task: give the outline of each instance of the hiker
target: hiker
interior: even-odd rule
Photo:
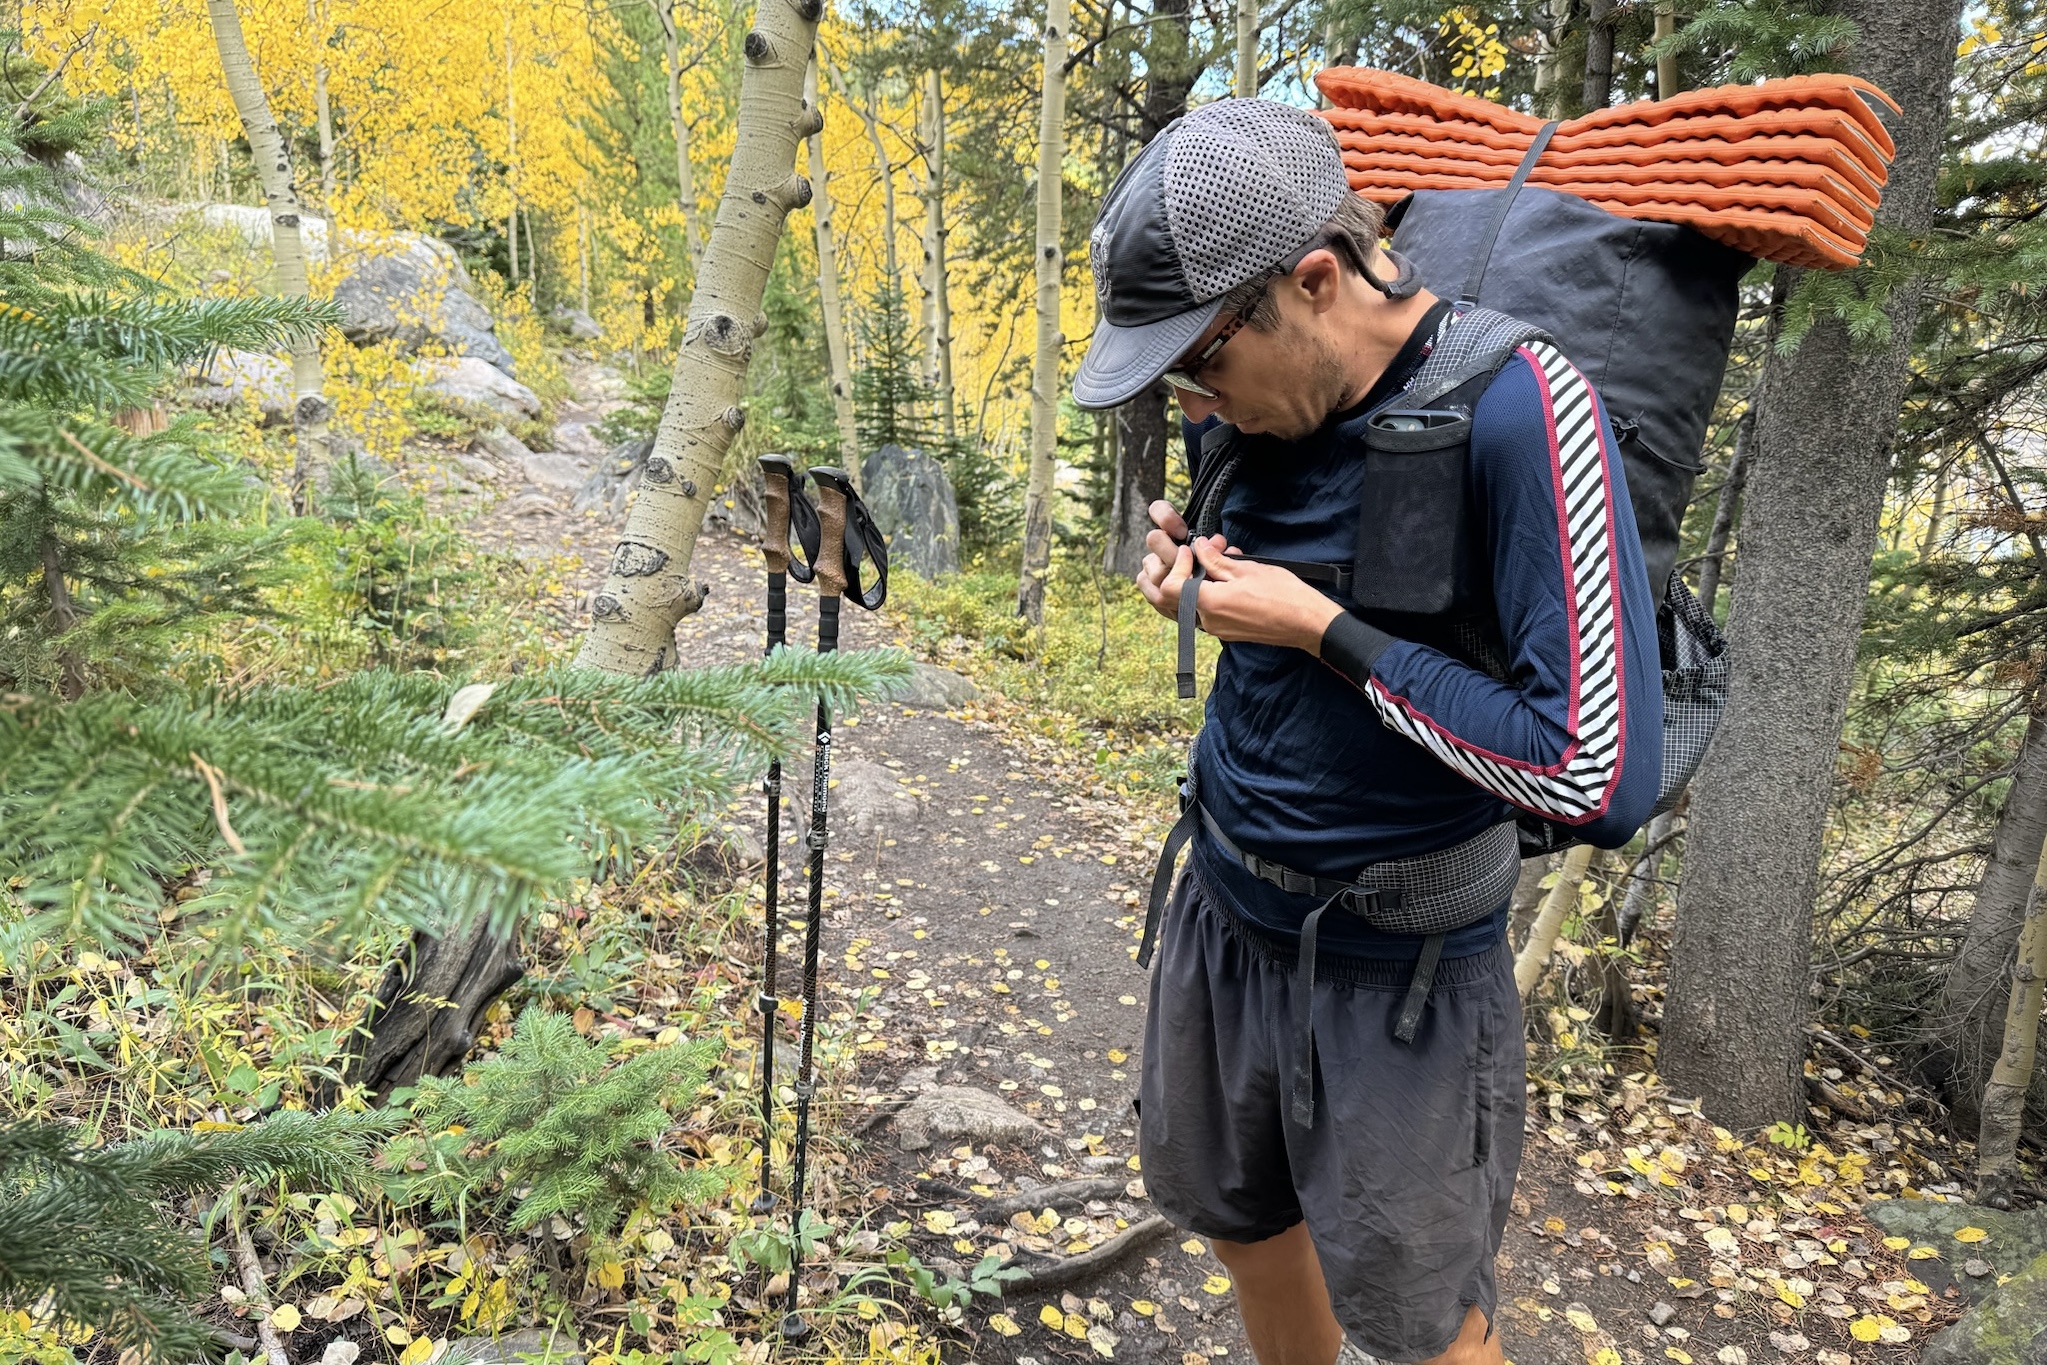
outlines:
[[[1261,1365],[1324,1365],[1362,1350],[1389,1361],[1500,1362],[1494,1267],[1522,1148],[1526,1056],[1505,923],[1520,856],[1515,818],[1530,815],[1601,847],[1621,846],[1658,797],[1662,716],[1655,608],[1619,456],[1598,394],[1554,344],[1530,339],[1443,402],[1409,410],[1406,387],[1432,360],[1485,350],[1470,330],[1512,320],[1454,310],[1379,243],[1380,209],[1350,192],[1330,127],[1311,115],[1270,101],[1228,98],[1168,126],[1123,172],[1105,201],[1089,243],[1101,319],[1073,387],[1081,407],[1110,409],[1165,381],[1202,437],[1194,506],[1219,495],[1219,535],[1193,538],[1179,510],[1159,501],[1137,587],[1169,619],[1194,587],[1199,627],[1224,642],[1190,774],[1184,833],[1194,848],[1159,926],[1139,1091],[1141,1163],[1150,1200],[1174,1223],[1208,1238],[1233,1279],[1247,1336]],[[1417,610],[1361,610],[1354,599]]]

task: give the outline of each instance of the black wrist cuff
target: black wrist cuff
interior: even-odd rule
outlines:
[[[1361,687],[1369,680],[1376,660],[1396,641],[1394,637],[1346,611],[1333,619],[1325,630],[1321,641],[1320,656],[1322,660]]]

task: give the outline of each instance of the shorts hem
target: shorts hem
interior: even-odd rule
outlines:
[[[1222,1225],[1200,1217],[1184,1217],[1159,1200],[1148,1186],[1147,1193],[1154,1208],[1173,1226],[1185,1232],[1209,1239],[1241,1244],[1262,1242],[1282,1234],[1305,1222],[1305,1215],[1297,1211],[1269,1225],[1260,1225],[1266,1230],[1221,1230]]]

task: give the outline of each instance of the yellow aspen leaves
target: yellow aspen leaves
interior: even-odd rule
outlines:
[[[1202,1287],[1204,1292],[1218,1296],[1228,1293],[1232,1286],[1230,1279],[1226,1275],[1216,1274],[1208,1277],[1204,1282]]]
[[[1041,1307],[1039,1318],[1041,1324],[1055,1331],[1062,1330],[1066,1316],[1056,1305],[1047,1304]]]
[[[933,1233],[942,1234],[952,1231],[957,1224],[956,1216],[949,1211],[942,1209],[935,1209],[924,1212],[922,1221],[927,1229]]]
[[[988,1320],[988,1325],[1004,1337],[1013,1337],[1019,1335],[1023,1329],[1008,1313],[995,1313]]]
[[[291,1332],[299,1326],[301,1321],[300,1309],[288,1303],[276,1306],[272,1311],[269,1320],[273,1327],[282,1332]]]
[[[1953,1234],[1955,1241],[1972,1244],[1984,1241],[1989,1235],[1985,1229],[1969,1226],[1958,1230]]]
[[[1565,1318],[1570,1325],[1581,1333],[1590,1334],[1598,1331],[1598,1324],[1593,1315],[1585,1309],[1574,1305],[1565,1310]]]

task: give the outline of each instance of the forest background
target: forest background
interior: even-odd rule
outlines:
[[[1096,203],[1138,146],[1190,105],[1242,90],[1312,105],[1314,70],[1338,63],[1385,67],[1554,117],[1669,90],[1831,69],[1907,77],[1906,50],[1939,54],[1939,99],[1908,106],[1923,136],[1900,139],[1899,194],[1859,271],[1829,278],[1759,267],[1744,284],[1744,317],[1687,530],[1683,569],[1735,636],[1738,734],[1717,750],[1692,806],[1613,858],[1533,869],[1589,891],[1552,932],[1568,979],[1536,1028],[1562,1051],[1641,1056],[1733,1129],[1801,1134],[1813,1111],[1857,1106],[1810,1056],[1820,1037],[1935,1099],[1965,1168],[1981,1118],[2002,1050],[2030,1040],[2039,1015],[2037,874],[2047,836],[2047,429],[2043,424],[2047,35],[2031,0],[1915,8],[1909,23],[1873,4],[1285,0],[1269,9],[1211,3],[931,4],[827,11],[810,80],[826,118],[799,162],[812,191],[775,240],[723,481],[768,451],[852,465],[883,442],[928,449],[946,465],[962,504],[963,572],[903,590],[907,638],[1024,702],[1032,725],[1074,747],[1101,787],[1161,811],[1196,710],[1171,698],[1163,631],[1115,583],[1134,566],[1145,501],[1185,486],[1163,391],[1104,417],[1074,410],[1064,390],[1094,322],[1084,243]],[[582,4],[269,0],[233,7],[306,211],[336,232],[428,231],[456,247],[543,406],[534,435],[568,394],[566,329],[582,314],[633,391],[607,433],[623,439],[655,431],[735,152],[751,9],[692,0]],[[484,559],[424,503],[344,479],[321,521],[367,571],[339,590],[301,545],[279,579],[150,620],[102,609],[88,631],[35,548],[4,601],[37,644],[6,655],[11,686],[111,709],[150,696],[150,649],[175,640],[179,687],[309,684],[350,705],[399,697],[439,715],[459,683],[561,661],[559,640],[496,632]],[[50,0],[11,7],[17,143],[97,196],[78,231],[104,230],[103,265],[59,289],[164,289],[204,307],[263,298],[272,281],[228,261],[225,238],[153,233],[126,206],[263,203],[265,179],[221,66],[220,0]],[[64,987],[119,968],[124,932],[92,894],[73,907],[76,942],[48,935],[47,868],[15,880],[9,968],[34,1003],[12,1028],[17,1113],[67,1113],[110,1140],[219,1112],[223,1123],[332,1096],[310,1046],[239,1071],[216,1057],[138,1103],[126,1065],[82,1082],[120,1021]],[[466,440],[465,416],[412,400],[396,356],[322,335],[332,447],[402,468],[420,439]],[[708,717],[705,744],[754,759],[786,740],[792,686],[877,690],[885,672],[854,665],[627,695],[647,723],[600,755],[625,764],[635,734],[658,752],[665,707]],[[364,905],[359,960],[294,988],[330,1043],[350,1027],[391,947],[454,900],[428,878],[405,904]],[[629,849],[729,797],[740,765],[688,769],[688,801],[653,812],[593,800],[602,771],[550,809],[597,848]],[[333,318],[215,319],[151,361],[194,360],[227,337],[283,354]],[[202,446],[256,460],[278,497],[290,493],[288,438],[243,419],[202,418]],[[240,831],[182,836],[177,877],[124,845],[176,904]],[[532,905],[611,894],[560,859],[514,878]],[[538,998],[575,1009],[597,940],[562,937],[555,908],[545,930],[576,965]],[[234,930],[271,945],[319,918],[253,902]],[[685,958],[733,931],[735,903],[680,889],[699,917]],[[619,1103],[675,1105],[704,1085],[701,1055]],[[537,1014],[515,1064],[583,1066]],[[213,763],[180,773],[207,830],[223,796]],[[198,973],[167,990],[182,1009],[223,996]],[[597,1237],[574,1268],[602,1281],[619,1262]],[[622,1208],[689,1193],[657,1184],[604,1195]],[[490,991],[476,1011],[501,1041],[510,1018]],[[103,608],[133,591],[86,574]],[[703,1150],[737,1164],[744,1142],[722,1135]],[[175,363],[150,380],[175,411]],[[126,915],[148,899],[129,883],[113,899]],[[263,970],[297,974],[288,945]]]

